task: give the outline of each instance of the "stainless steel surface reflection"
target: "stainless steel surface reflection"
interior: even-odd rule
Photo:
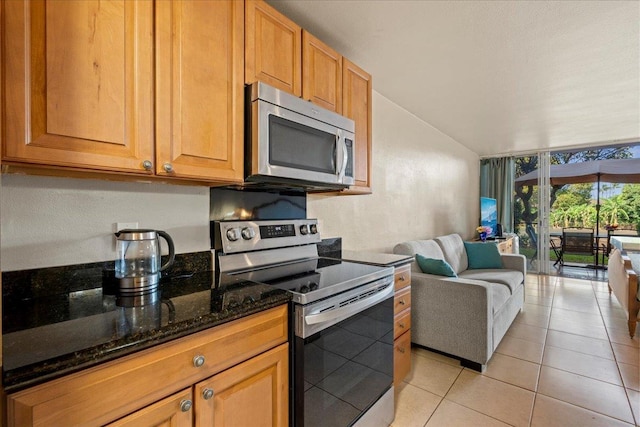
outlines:
[[[118,338],[132,334],[144,332],[151,330],[157,329],[166,324],[172,324],[175,320],[175,306],[171,300],[156,300],[145,305],[125,306],[118,306],[116,310],[118,314],[116,322],[116,331]],[[166,311],[161,308],[166,305]],[[165,323],[162,319],[166,319]]]

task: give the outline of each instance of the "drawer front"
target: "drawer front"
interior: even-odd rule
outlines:
[[[394,316],[401,312],[411,307],[411,287],[407,287],[400,291],[395,293],[394,300]]]
[[[287,305],[278,307],[187,336],[125,357],[18,392],[8,396],[8,413],[11,426],[39,425],[43,426],[68,425],[104,424],[126,415],[273,347],[287,341]],[[195,360],[199,356],[205,358],[201,366],[196,366]]]
[[[394,339],[396,339],[401,335],[411,329],[411,309],[409,308],[404,311],[396,315],[394,321]]]
[[[394,276],[395,282],[395,290],[397,291],[403,289],[411,284],[411,275],[410,264],[399,267],[396,267]]]
[[[394,386],[397,387],[400,385],[411,369],[411,332],[407,331],[394,341]]]

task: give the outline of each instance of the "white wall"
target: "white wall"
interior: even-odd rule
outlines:
[[[391,252],[395,244],[407,240],[429,238],[455,232],[459,233],[465,238],[472,238],[479,219],[479,156],[428,124],[420,120],[378,93],[374,92],[373,103],[373,194],[367,195],[332,197],[313,195],[308,196],[308,217],[318,217],[322,237],[342,237],[343,249],[385,252]]]
[[[2,253],[0,269],[7,271],[112,260],[116,257],[113,233],[114,222],[138,222],[140,228],[160,229],[168,232],[173,238],[177,253],[210,250],[209,225],[209,188],[159,184],[118,182],[16,175],[4,175],[2,179],[1,230],[1,241]]]
[[[373,194],[364,196],[308,196],[308,216],[319,218],[322,237],[343,237],[343,245],[346,249],[390,252],[395,244],[408,239],[427,238],[451,232],[460,232],[465,237],[471,237],[479,216],[479,159],[477,155],[378,94],[374,92],[373,117]],[[174,185],[117,182],[15,175],[3,175],[1,182],[1,250],[0,269],[6,271],[112,260],[116,255],[112,235],[114,222],[138,222],[140,227],[165,230],[174,238],[177,253],[209,250],[209,188]]]

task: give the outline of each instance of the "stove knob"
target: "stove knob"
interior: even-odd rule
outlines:
[[[249,227],[246,227],[242,229],[241,233],[244,240],[251,240],[254,236],[255,238],[255,230]]]
[[[310,226],[310,230],[311,234],[316,234],[318,233],[317,226],[316,224],[311,224]]]
[[[309,232],[309,228],[308,224],[305,224],[300,226],[300,233],[303,235],[307,235]]]
[[[236,228],[232,228],[227,230],[226,235],[228,239],[229,240],[233,242],[233,241],[237,241],[240,237],[240,233],[238,229]]]
[[[310,291],[309,286],[305,285],[302,285],[300,288],[300,293],[306,293]]]
[[[310,290],[313,291],[317,290],[318,288],[318,284],[314,282],[311,282],[309,286]]]

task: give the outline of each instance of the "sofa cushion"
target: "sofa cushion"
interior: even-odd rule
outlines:
[[[449,264],[443,259],[439,259],[427,258],[417,253],[415,257],[418,265],[422,271],[424,273],[442,276],[453,277],[457,277],[456,273],[453,270]]]
[[[492,314],[495,316],[509,299],[512,296],[508,287],[502,284],[498,283],[491,283],[492,305]]]
[[[520,286],[524,279],[523,275],[520,271],[504,269],[485,269],[475,270],[471,269],[460,273],[459,278],[478,280],[501,284],[507,286],[513,295],[518,286]]]
[[[467,269],[468,267],[468,261],[462,238],[457,233],[439,237],[434,239],[440,247],[444,255],[444,259],[448,262],[457,274]]]
[[[502,268],[502,260],[496,244],[480,242],[464,242],[464,246],[467,254],[468,262],[468,269],[497,269]]]
[[[393,250],[394,254],[407,255],[414,257],[417,253],[427,258],[438,259],[444,259],[444,255],[438,244],[433,240],[417,240],[401,243],[396,245]],[[417,273],[421,273],[421,270],[417,263],[412,263],[411,271]]]

